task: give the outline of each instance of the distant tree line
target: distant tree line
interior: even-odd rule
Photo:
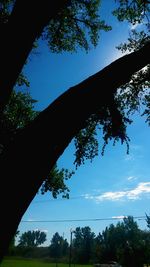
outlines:
[[[15,238],[14,238],[10,247],[9,254],[12,255],[17,255],[26,257],[47,258],[53,262],[69,262],[73,264],[79,263],[82,264],[105,263],[109,261],[117,261],[123,266],[142,267],[144,263],[148,266],[150,262],[150,216],[146,215],[146,219],[148,230],[141,230],[136,222],[132,216],[125,217],[121,222],[119,222],[115,225],[111,224],[103,231],[96,236],[89,226],[83,227],[78,227],[71,233],[72,235],[71,244],[69,244],[67,240],[57,232],[54,234],[48,247],[38,247],[46,241],[46,233],[38,230],[36,231],[29,231],[22,234],[19,238],[18,244],[19,245],[15,246]],[[18,235],[19,231],[15,234]]]

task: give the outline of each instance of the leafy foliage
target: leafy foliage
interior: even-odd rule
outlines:
[[[99,247],[100,245],[102,251],[100,255],[103,262],[105,262],[113,260],[120,262],[123,266],[137,266],[142,267],[145,260],[143,252],[144,252],[144,244],[143,240],[145,232],[142,232],[139,228],[137,224],[134,220],[132,216],[127,216],[129,217],[124,217],[123,222],[118,222],[116,226],[112,224],[103,231],[102,234],[99,234],[97,242],[99,241]]]
[[[144,100],[143,105],[144,103],[146,107],[142,115],[144,116],[145,114],[147,119],[146,120],[146,121],[149,125],[150,127],[150,95],[146,95]]]
[[[146,220],[147,226],[150,230],[150,215],[149,217],[146,213]]]
[[[124,53],[136,51],[143,47],[146,43],[146,42],[150,41],[150,36],[143,30],[138,32],[138,31],[134,29],[129,33],[129,37],[126,43],[122,43],[119,45],[117,47],[118,50],[121,50],[122,53]]]
[[[15,1],[13,0],[0,0],[0,25],[1,27],[3,23],[4,24],[8,22],[8,19],[11,13],[11,11],[13,7]]]
[[[9,251],[8,249],[9,255],[13,255],[15,251],[15,242],[16,238],[19,234],[19,230],[17,230],[14,237],[13,238],[9,246]]]
[[[17,256],[43,258],[50,258],[57,263],[57,261],[64,260],[68,263],[68,259],[69,247],[71,250],[71,260],[72,264],[79,263],[79,264],[100,263],[107,263],[111,261],[116,261],[122,266],[126,266],[141,267],[145,264],[149,265],[150,261],[150,230],[149,232],[150,216],[146,215],[146,219],[148,230],[141,230],[138,226],[137,222],[133,218],[132,216],[124,217],[123,221],[119,221],[116,225],[112,224],[108,226],[101,232],[96,236],[89,226],[81,227],[77,227],[72,233],[72,242],[70,247],[66,239],[57,232],[53,235],[48,248],[46,247],[42,248],[37,246],[42,242],[38,243],[39,238],[35,238],[35,236],[40,236],[41,231],[29,231],[22,234],[20,238],[19,245],[10,250],[10,256],[13,252]],[[36,235],[35,232],[39,232]]]
[[[60,236],[58,232],[56,232],[53,236],[51,242],[50,247],[49,245],[50,252],[50,256],[54,258],[58,258],[56,259],[63,257],[61,256],[66,256],[67,252],[68,252],[68,248],[69,246],[67,240],[65,239],[61,236]]]
[[[1,119],[0,122],[1,129],[0,136],[0,143],[1,153],[3,150],[11,140],[13,140],[14,135],[22,128],[23,128],[29,124],[29,123],[40,113],[34,110],[34,105],[37,101],[31,98],[30,94],[28,93],[17,91],[19,92],[13,91],[9,102],[5,109]],[[41,193],[43,194],[48,191],[52,192],[53,197],[56,198],[58,194],[63,194],[63,197],[68,198],[69,198],[69,190],[67,186],[65,185],[65,181],[69,179],[75,173],[72,171],[70,172],[69,170],[62,168],[64,169],[59,170],[57,166],[57,165],[53,167],[53,168],[48,176],[45,180],[43,184],[41,189]]]
[[[111,30],[111,27],[107,25],[104,21],[100,19],[98,12],[100,4],[100,0],[72,0],[68,1],[68,5],[64,10],[63,8],[55,18],[51,19],[49,23],[42,33],[42,39],[47,41],[49,47],[51,51],[57,53],[61,52],[66,51],[72,52],[77,51],[77,47],[81,47],[87,51],[90,49],[90,44],[96,46],[98,42],[99,36],[99,31],[103,30],[107,31]],[[0,0],[0,24],[2,28],[7,22],[15,3],[14,0]],[[37,41],[33,44],[33,48],[37,48]]]
[[[46,241],[46,233],[38,230],[36,231],[32,231],[24,232],[20,237],[19,243],[18,246],[21,247],[36,247],[42,244]]]
[[[72,52],[77,50],[77,47],[81,47],[87,51],[90,49],[90,43],[95,46],[97,45],[99,37],[99,31],[102,30],[107,31],[112,30],[110,26],[106,25],[104,21],[101,21],[98,13],[98,9],[100,4],[100,0],[72,0],[68,5],[68,7],[64,9],[58,14],[56,18],[52,19],[49,24],[46,28],[42,38],[48,40],[48,45],[51,51],[58,53],[64,51],[68,51]]]
[[[0,126],[1,130],[0,135],[0,142],[1,148],[5,148],[10,141],[11,141],[18,130],[26,126],[37,116],[38,112],[34,110],[34,104],[38,101],[33,100],[30,95],[31,94],[27,93],[13,91],[10,99],[2,115],[1,114]]]
[[[71,177],[74,173],[72,170],[71,172],[67,169],[61,168],[63,169],[59,170],[56,164],[51,170],[48,176],[45,180],[43,184],[42,183],[41,193],[43,194],[48,191],[52,192],[53,197],[56,198],[58,194],[63,194],[63,198],[69,198],[69,191],[70,191],[68,187],[66,186],[65,181],[71,178]]]
[[[146,122],[150,123],[149,122],[150,105],[149,101],[150,101],[149,97],[150,83],[150,65],[148,65],[133,75],[132,76],[130,82],[126,84],[121,87],[117,96],[121,104],[125,107],[128,114],[132,114],[136,111],[141,112],[139,111],[144,109],[144,110],[141,115],[146,115]],[[117,48],[123,52],[121,53],[135,51],[139,49],[146,43],[150,40],[150,36],[143,31],[137,32],[136,30],[132,30],[129,39],[128,37],[128,42],[123,44],[120,44]]]
[[[26,76],[22,73],[21,73],[18,78],[17,81],[17,86],[21,86],[19,87],[24,86],[29,87],[30,85],[30,84]]]
[[[75,161],[76,167],[79,166],[85,162],[85,159],[90,159],[92,162],[92,160],[98,153],[98,140],[96,139],[97,133],[96,128],[97,130],[97,122],[95,118],[95,116],[91,116],[88,121],[87,123],[87,127],[79,132],[77,136],[75,138],[75,149],[76,147],[75,156]]]
[[[138,23],[142,23],[145,18],[147,21],[146,26],[150,27],[149,26],[150,3],[149,0],[116,0],[118,1],[115,1],[119,3],[119,7],[114,11],[113,10],[113,15],[117,16],[118,20],[121,21],[127,20],[134,25]]]
[[[142,47],[148,42],[150,41],[149,30],[150,32],[150,21],[149,17],[150,11],[150,2],[146,0],[135,0],[131,1],[119,0],[119,8],[112,13],[117,17],[120,22],[126,20],[136,26],[141,25],[143,29],[138,31],[138,26],[136,30],[134,29],[129,33],[129,37],[126,43],[121,44],[116,47],[124,53],[136,51]],[[143,110],[144,106],[146,107],[142,115],[146,115],[147,117],[146,121],[149,123],[150,117],[149,118],[150,110],[149,96],[150,82],[150,65],[146,65],[143,69],[136,73],[132,76],[130,82],[124,85],[120,88],[117,96],[118,100],[125,108],[128,114],[132,114],[137,111]]]
[[[91,231],[90,227],[86,226],[87,227],[81,227],[83,228],[78,227],[75,229],[74,234],[73,244],[73,248],[72,248],[74,253],[73,254],[73,260],[74,262],[83,263],[81,264],[89,263],[91,258],[92,258],[94,241],[95,236],[94,232]]]
[[[78,135],[75,138],[75,146],[76,150],[75,155],[75,163],[77,167],[84,163],[86,159],[92,161],[94,157],[98,155],[98,141],[97,136],[99,130],[102,133],[104,142],[102,149],[102,155],[104,154],[105,148],[109,141],[112,140],[114,145],[117,141],[121,140],[121,144],[126,143],[127,147],[127,153],[129,153],[129,142],[130,140],[127,134],[127,126],[132,123],[132,115],[136,112],[140,112],[142,109],[141,115],[146,117],[146,122],[150,123],[150,99],[149,95],[150,85],[150,65],[148,65],[133,75],[129,83],[123,85],[118,89],[116,94],[112,97],[112,101],[109,106],[104,105],[97,113],[92,115],[87,122],[86,127],[80,131]],[[135,30],[131,30],[127,42],[117,46],[117,49],[124,53],[136,51],[143,47],[146,43],[150,41],[149,31],[150,29],[149,13],[150,9],[150,2],[141,0],[118,0],[119,7],[112,13],[117,17],[120,22],[126,20],[133,24],[133,25],[143,23],[143,30],[139,31]]]
[[[75,145],[76,149],[75,156],[75,163],[77,167],[84,163],[88,159],[92,161],[94,157],[98,155],[98,140],[97,138],[99,130],[102,133],[104,142],[102,148],[101,152],[103,156],[106,145],[112,139],[114,146],[117,141],[121,140],[122,145],[125,142],[127,145],[127,153],[129,149],[129,142],[130,140],[126,132],[127,125],[132,122],[125,113],[124,108],[119,101],[114,97],[109,105],[105,105],[97,111],[97,113],[92,115],[87,122],[87,126],[82,130],[79,133],[75,138]]]
[[[5,115],[8,119],[13,128],[16,130],[24,127],[37,116],[38,112],[37,112],[33,109],[34,107],[34,105],[37,101],[31,98],[31,96],[27,93],[17,92],[16,94],[15,90],[12,94],[12,96],[4,112]]]

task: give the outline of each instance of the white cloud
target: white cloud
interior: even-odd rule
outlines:
[[[143,157],[143,147],[140,145],[132,144],[130,147],[129,154],[126,154],[124,158],[125,161],[135,161],[135,160]]]
[[[97,204],[98,203],[102,201],[113,201],[130,200],[136,200],[140,198],[142,196],[146,194],[150,193],[150,182],[140,182],[135,188],[130,190],[118,191],[113,192],[109,191],[102,194],[98,196],[94,196],[87,194],[84,196],[86,200],[87,199],[95,200]]]
[[[131,24],[129,26],[130,30],[134,30],[140,26],[142,25],[138,23],[133,24],[135,25]]]
[[[125,161],[134,161],[135,159],[134,155],[133,154],[129,154],[125,156]]]
[[[48,233],[48,230],[46,229],[42,230],[40,230],[46,233]]]
[[[38,231],[48,233],[48,230],[46,229],[42,230],[44,229],[34,229],[34,231]]]
[[[147,182],[143,183],[139,183],[137,187],[134,189],[130,191],[128,191],[128,198],[131,199],[135,199],[139,198],[139,197],[141,194],[150,193],[150,182]]]
[[[129,176],[127,179],[128,181],[135,180],[137,178],[133,176]]]
[[[81,195],[86,199],[94,199],[96,197],[89,194],[83,194],[85,195]]]
[[[123,219],[128,217],[126,216],[121,215],[119,216],[112,216],[112,219]]]
[[[130,23],[129,26],[130,30],[134,30],[138,28],[140,28],[144,26],[145,26],[146,22],[144,19],[141,23],[138,23],[138,22],[134,24]]]

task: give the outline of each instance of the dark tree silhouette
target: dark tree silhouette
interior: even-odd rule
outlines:
[[[20,129],[9,143],[0,154],[1,188],[0,201],[0,206],[2,221],[1,220],[0,243],[0,258],[2,258],[8,247],[10,242],[16,231],[19,223],[24,213],[50,171],[71,141],[78,133],[82,129],[86,127],[88,119],[91,115],[108,108],[113,113],[112,120],[118,115],[114,102],[114,95],[119,87],[129,82],[133,74],[145,66],[150,63],[150,42],[147,42],[138,50],[115,61],[96,74],[83,81],[79,84],[69,89],[57,99],[24,128]],[[43,29],[48,23],[51,18],[55,18],[59,13],[62,7],[65,8],[72,1],[58,0],[55,1],[55,5],[52,5],[48,0],[36,2],[36,7],[34,1],[16,0],[12,13],[7,22],[1,25],[0,60],[1,77],[0,81],[1,91],[0,99],[1,109],[1,114],[7,104],[16,81],[35,42],[40,35]],[[126,138],[121,136],[121,140]]]
[[[30,248],[36,247],[42,244],[46,241],[46,233],[39,230],[35,230],[37,231],[28,231],[23,233],[20,237],[18,246],[21,247],[32,247]]]

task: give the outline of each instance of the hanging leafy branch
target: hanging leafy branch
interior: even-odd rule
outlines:
[[[65,181],[71,178],[71,177],[74,173],[74,171],[70,171],[67,169],[62,168],[60,171],[57,166],[58,165],[55,165],[50,172],[48,176],[45,180],[41,188],[41,193],[43,194],[49,191],[51,192],[53,197],[56,198],[60,194],[62,194],[62,197],[65,198],[69,198],[69,193],[70,191],[68,187],[66,186]]]
[[[123,21],[126,20],[130,22],[130,23],[134,25],[138,23],[142,23],[145,19],[147,21],[146,25],[149,29],[150,17],[150,1],[148,0],[116,0],[117,4],[118,2],[119,7],[113,11],[113,15],[117,17],[119,21]]]
[[[120,140],[122,145],[125,142],[127,146],[127,154],[129,151],[129,143],[130,139],[127,135],[126,130],[128,124],[131,124],[132,120],[124,113],[124,108],[117,99],[115,96],[110,102],[108,106],[105,105],[89,118],[87,122],[87,126],[79,132],[75,139],[75,149],[76,147],[75,156],[75,162],[76,168],[82,164],[84,164],[86,159],[92,161],[98,154],[99,148],[98,150],[99,142],[98,138],[98,133],[102,134],[104,142],[101,150],[101,154],[104,155],[105,148],[109,141],[113,141],[113,145]]]
[[[132,124],[132,120],[130,117],[137,111],[139,111],[141,106],[145,106],[145,111],[141,114],[142,116],[147,115],[146,122],[150,123],[150,99],[149,95],[150,81],[150,65],[147,66],[133,75],[129,83],[125,84],[118,88],[117,92],[112,99],[110,106],[105,106],[99,110],[97,114],[92,115],[87,122],[86,128],[80,131],[78,135],[75,138],[75,146],[76,150],[75,155],[75,161],[76,167],[81,165],[88,159],[92,161],[94,157],[98,155],[98,148],[97,131],[102,131],[104,143],[102,147],[102,155],[104,154],[105,148],[109,141],[109,140],[113,140],[113,144],[120,140],[122,144],[125,142],[127,146],[127,153],[129,153],[129,138],[126,131],[128,124]],[[113,15],[116,16],[119,21],[123,21],[126,20],[134,25],[136,24],[145,23],[142,21],[147,20],[146,27],[145,29],[139,32],[137,30],[133,30],[129,33],[129,37],[126,43],[121,44],[116,48],[123,53],[136,51],[143,47],[146,43],[150,41],[149,30],[150,30],[149,21],[150,1],[142,1],[136,0],[132,1],[128,0],[118,0],[119,7],[113,11]],[[98,116],[98,114],[102,114]]]
[[[43,34],[43,39],[47,40],[50,51],[58,53],[64,51],[68,51],[72,52],[77,51],[78,47],[82,48],[87,52],[90,48],[90,44],[96,46],[98,42],[99,38],[99,32],[102,30],[107,31],[111,30],[111,27],[107,25],[104,21],[100,19],[98,12],[99,10],[100,0],[92,0],[90,1],[86,0],[82,1],[72,0],[70,5],[66,9],[61,11],[56,18],[52,19],[49,24],[46,28]]]

